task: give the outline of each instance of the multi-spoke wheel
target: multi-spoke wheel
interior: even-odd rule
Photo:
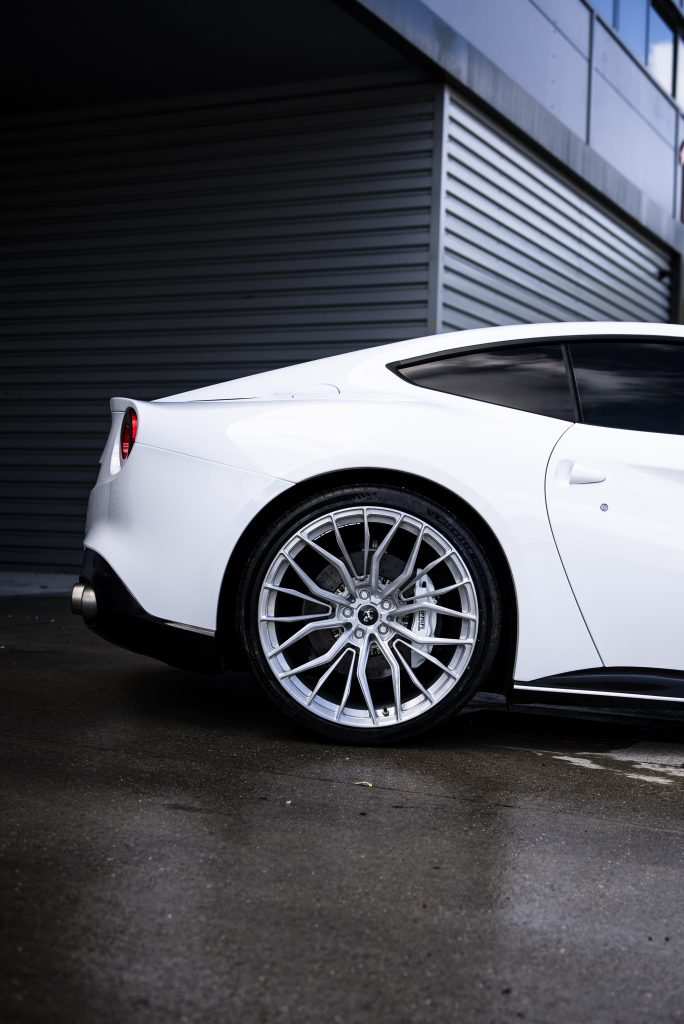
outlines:
[[[245,645],[255,667],[273,697],[299,718],[329,735],[363,742],[395,739],[421,731],[467,702],[497,650],[500,617],[498,589],[481,545],[454,517],[433,503],[392,488],[347,488],[301,505],[267,535],[247,571],[242,605]]]

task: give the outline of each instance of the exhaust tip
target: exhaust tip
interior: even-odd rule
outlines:
[[[73,586],[71,594],[71,609],[73,614],[77,615],[81,615],[82,601],[83,593],[85,589],[85,584],[78,583]]]
[[[97,614],[97,601],[95,591],[90,585],[79,583],[72,588],[71,599],[71,607],[73,614],[80,615],[87,621],[93,621]]]

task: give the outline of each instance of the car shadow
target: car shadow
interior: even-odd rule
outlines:
[[[139,671],[126,676],[123,694],[130,709],[139,717],[183,724],[213,731],[228,731],[321,746],[341,746],[318,737],[294,723],[272,706],[254,678],[247,672],[206,675],[155,666],[148,671]],[[564,711],[512,711],[496,708],[463,713],[421,737],[396,745],[400,749],[453,750],[463,746],[510,746],[580,752],[587,749],[607,751],[646,741],[681,744],[684,762],[684,723],[640,720],[629,718],[590,718]]]

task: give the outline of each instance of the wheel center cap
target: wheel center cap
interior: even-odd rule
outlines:
[[[369,627],[375,625],[379,617],[377,609],[373,605],[367,604],[360,607],[358,614],[358,619],[361,625]]]

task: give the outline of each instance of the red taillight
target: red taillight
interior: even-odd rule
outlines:
[[[129,407],[124,414],[121,431],[120,444],[121,459],[124,461],[128,458],[136,440],[138,424],[138,419],[135,410]]]

